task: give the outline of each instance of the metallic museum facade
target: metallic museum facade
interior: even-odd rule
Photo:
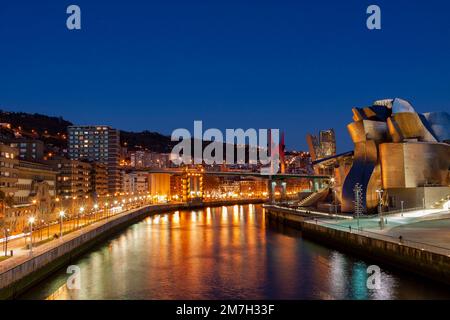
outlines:
[[[355,145],[353,163],[338,187],[342,212],[351,212],[354,208],[354,187],[357,182],[363,185],[363,200],[367,213],[374,212],[381,203],[384,208],[396,209],[405,208],[431,207],[443,205],[442,201],[450,196],[450,180],[449,176],[450,160],[450,115],[445,112],[434,112],[422,114],[416,112],[410,103],[402,99],[397,98],[375,101],[372,106],[361,108],[353,108],[353,122],[348,125],[348,130]]]

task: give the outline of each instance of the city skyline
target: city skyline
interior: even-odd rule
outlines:
[[[34,3],[25,1],[26,5],[5,4],[0,17],[0,39],[7,49],[0,53],[0,65],[2,69],[0,100],[2,109],[62,116],[78,124],[101,123],[124,130],[149,130],[168,135],[176,128],[190,128],[194,120],[202,120],[210,128],[278,128],[286,132],[287,149],[307,149],[305,135],[321,129],[335,128],[339,152],[351,150],[352,144],[346,129],[349,108],[380,99],[400,97],[409,100],[419,112],[450,110],[447,81],[450,71],[446,60],[450,52],[450,25],[445,15],[449,5],[443,1],[433,1],[441,10],[432,10],[430,3],[377,1],[382,13],[382,30],[366,29],[366,3],[351,1],[344,4],[324,1],[314,4],[265,2],[254,5],[248,2],[213,4],[198,2],[188,5],[178,2],[146,4],[136,1],[133,6],[124,7],[101,1],[96,2],[78,1],[83,17],[82,30],[70,31],[65,28],[65,5],[55,6],[49,1]]]
[[[448,0],[306,1],[192,0],[142,1],[77,0],[73,2],[19,0],[0,4],[0,262],[0,300],[103,300],[107,301],[144,300],[147,312],[179,317],[278,316],[306,314],[309,300],[450,300],[450,25]],[[328,308],[311,303],[315,315],[340,306]],[[343,312],[355,309],[345,302]],[[124,306],[123,315],[135,309]]]

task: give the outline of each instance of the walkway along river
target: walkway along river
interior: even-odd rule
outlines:
[[[300,231],[279,224],[269,223],[261,205],[245,205],[158,214],[145,218],[99,244],[72,263],[80,268],[80,289],[69,290],[66,284],[69,275],[64,268],[19,297],[25,299],[245,299],[425,299],[450,298],[450,289],[419,277],[390,270],[381,265],[381,288],[377,290],[368,289],[366,284],[368,276],[367,269],[370,263],[303,239]]]

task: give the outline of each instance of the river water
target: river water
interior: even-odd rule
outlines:
[[[367,269],[371,264],[360,259],[303,239],[300,231],[277,224],[269,223],[261,205],[245,205],[161,214],[148,217],[113,236],[72,263],[79,268],[79,289],[69,289],[66,283],[69,275],[64,268],[23,295],[22,299],[238,299],[423,299],[450,298],[449,289],[416,276],[394,271],[381,265],[381,280],[379,289],[367,289]]]

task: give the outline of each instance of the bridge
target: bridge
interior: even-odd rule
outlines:
[[[182,168],[160,169],[151,168],[149,169],[139,169],[135,171],[144,172],[150,174],[158,174],[179,175],[182,177],[183,195],[182,194],[183,200],[188,201],[192,194],[203,194],[203,176],[239,177],[267,180],[268,184],[269,197],[269,201],[273,201],[275,192],[275,188],[279,185],[281,186],[281,197],[282,199],[286,198],[286,180],[291,179],[306,179],[312,181],[312,191],[315,192],[323,188],[325,183],[329,181],[331,177],[327,175],[314,175],[306,174],[284,173],[279,173],[271,175],[264,175],[259,172],[237,171],[207,171],[203,169],[195,168]]]
[[[280,173],[272,175],[265,175],[258,172],[236,171],[202,171],[195,169],[188,169],[205,175],[218,176],[228,176],[251,177],[264,179],[275,180],[284,180],[294,178],[300,179],[321,180],[329,180],[331,177],[328,175],[314,175],[302,174]],[[189,171],[185,169],[150,169],[137,169],[133,171],[145,172],[150,174],[152,173],[169,174],[173,175],[174,174],[182,175]]]

